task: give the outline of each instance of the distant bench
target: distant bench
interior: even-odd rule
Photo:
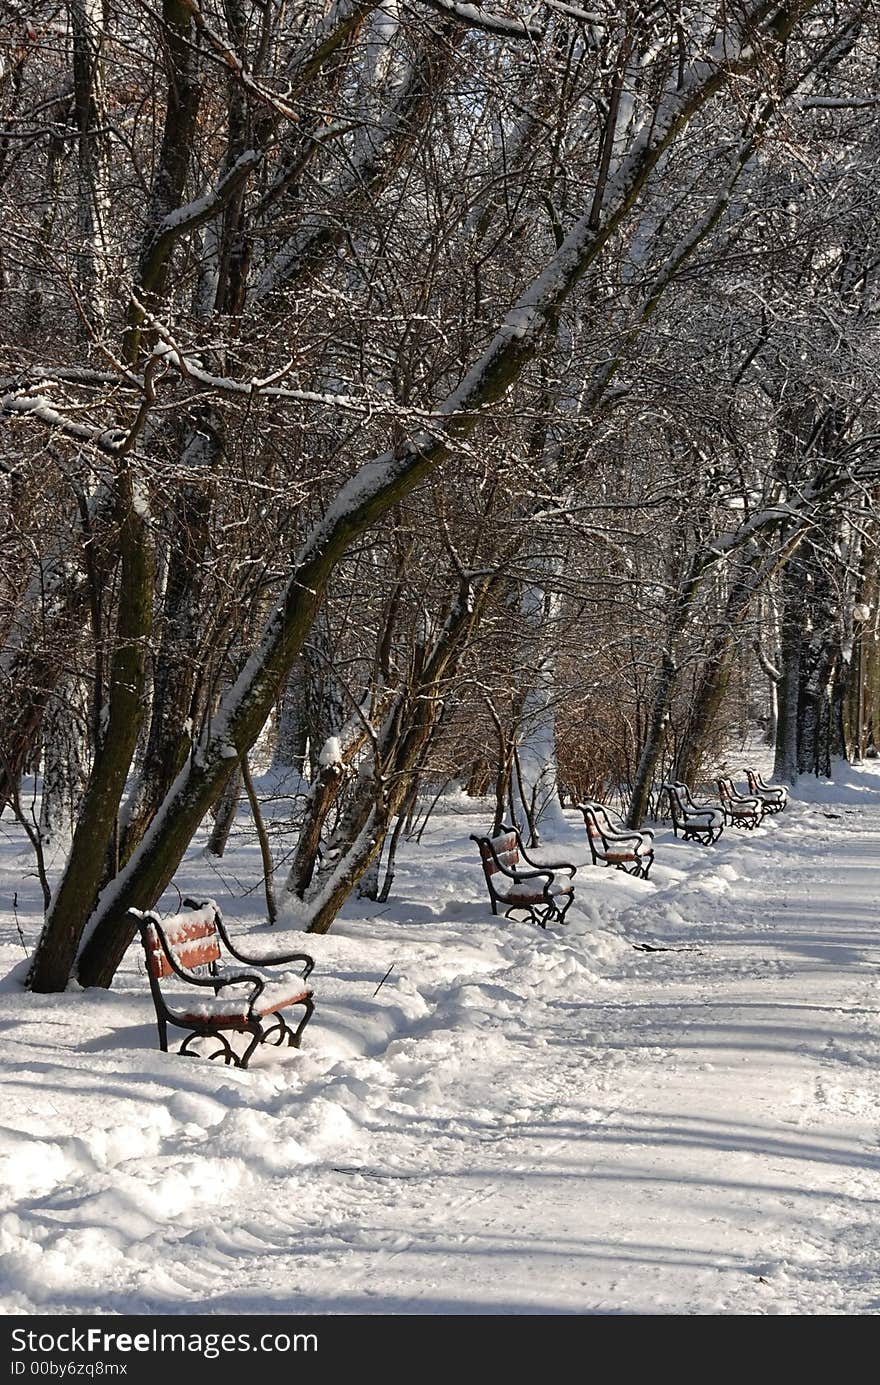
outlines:
[[[136,921],[145,953],[146,968],[156,1013],[160,1050],[168,1052],[168,1025],[189,1031],[178,1051],[180,1055],[222,1058],[225,1063],[245,1069],[255,1049],[262,1044],[300,1046],[302,1034],[314,1011],[313,992],[302,985],[315,966],[309,954],[293,953],[258,959],[245,956],[234,947],[223,924],[221,912],[214,901],[183,900],[184,911],[163,920],[154,912],[128,911]],[[248,967],[267,967],[294,962],[303,964],[301,972],[270,975],[224,968],[222,947],[232,958]],[[288,1025],[282,1012],[293,1007],[302,1007],[303,1014],[295,1030]],[[219,1048],[202,1056],[190,1046],[199,1040],[219,1041]],[[228,1039],[231,1032],[247,1036],[245,1051],[238,1054]]]
[[[788,791],[783,785],[767,784],[759,773],[751,769],[747,769],[745,773],[750,794],[760,799],[764,806],[765,813],[770,814],[781,812],[786,808],[788,800]]]
[[[576,872],[576,866],[567,863],[547,865],[532,861],[527,855],[518,830],[513,826],[503,825],[497,836],[470,834],[478,846],[493,913],[498,914],[500,908],[504,916],[509,918],[518,913],[524,914],[527,920],[545,928],[549,922],[565,923],[565,915],[573,900],[572,878]],[[566,872],[566,878],[557,880],[557,875]]]

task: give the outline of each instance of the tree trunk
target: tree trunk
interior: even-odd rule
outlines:
[[[306,699],[303,661],[299,660],[291,670],[285,685],[278,714],[276,739],[273,757],[273,768],[279,772],[292,771],[300,779],[304,779],[309,738],[306,714]]]
[[[271,925],[276,922],[278,911],[274,882],[274,865],[269,840],[258,797],[249,768],[247,755],[241,759],[241,774],[250,807],[255,829],[257,833],[263,868],[263,879],[268,921]]]
[[[124,864],[135,850],[182,767],[191,748],[196,684],[209,659],[201,624],[201,599],[212,502],[208,482],[221,445],[216,431],[203,418],[202,427],[191,433],[183,452],[183,463],[201,470],[202,482],[181,487],[171,513],[171,536],[161,635],[154,670],[150,727],[138,781],[123,819],[119,859]]]
[[[780,662],[782,675],[779,686],[779,716],[774,768],[774,778],[791,785],[796,784],[798,776],[798,732],[805,604],[805,566],[797,554],[782,572],[782,607],[780,637]]]
[[[152,608],[152,569],[144,519],[129,494],[127,511],[121,517],[122,565],[115,650],[111,661],[108,715],[103,739],[97,751],[66,869],[51,903],[46,922],[33,959],[29,979],[30,989],[44,993],[65,989],[84,927],[95,905],[117,821],[117,813],[141,726],[141,695],[145,664],[145,643],[149,633]]]
[[[39,824],[44,850],[50,855],[59,849],[68,847],[80,809],[87,776],[85,727],[87,715],[79,679],[69,675],[64,677],[48,702],[42,723],[43,759],[42,791]]]
[[[206,847],[209,854],[219,859],[224,855],[230,833],[238,812],[243,781],[240,764],[226,784],[218,799],[214,823]]]

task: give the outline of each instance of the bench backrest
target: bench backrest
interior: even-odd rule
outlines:
[[[760,797],[762,792],[770,792],[780,797],[783,791],[777,786],[765,784],[761,774],[752,769],[747,769],[745,773],[749,789],[752,794]]]
[[[161,923],[161,930],[177,964],[182,970],[192,972],[208,970],[221,959],[220,942],[213,905],[206,905],[196,911],[170,916]],[[144,922],[144,941],[147,970],[152,979],[157,981],[175,974],[154,922],[147,915]]]
[[[590,837],[596,839],[601,839],[604,832],[614,831],[603,806],[592,802],[587,802],[581,805],[587,832]]]
[[[683,818],[687,816],[687,806],[683,792],[683,786],[677,783],[667,783],[662,786],[667,794],[671,811],[673,816],[679,818]]]
[[[478,842],[484,869],[487,876],[498,872],[501,866],[513,871],[520,860],[516,831],[510,831],[493,838],[479,838]]]

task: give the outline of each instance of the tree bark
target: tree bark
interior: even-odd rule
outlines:
[[[152,609],[152,573],[149,544],[144,533],[144,520],[129,492],[127,511],[121,517],[120,531],[122,554],[116,644],[110,668],[111,694],[105,733],[96,755],[66,869],[54,895],[32,963],[29,979],[30,988],[41,993],[65,989],[83,930],[92,910],[104,875],[110,842],[116,826],[116,815],[139,734],[141,722],[141,695]]]

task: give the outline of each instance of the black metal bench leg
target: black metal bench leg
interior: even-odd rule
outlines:
[[[263,1033],[259,1028],[256,1032],[250,1031],[238,1031],[241,1032],[249,1032],[253,1035],[245,1051],[239,1059],[237,1056],[236,1066],[246,1069],[251,1058],[255,1050],[263,1042]]]
[[[301,1002],[304,1010],[303,1016],[295,1031],[289,1031],[291,1034],[289,1041],[290,1046],[298,1049],[301,1045],[302,1035],[314,1012],[314,1002],[310,997]]]

